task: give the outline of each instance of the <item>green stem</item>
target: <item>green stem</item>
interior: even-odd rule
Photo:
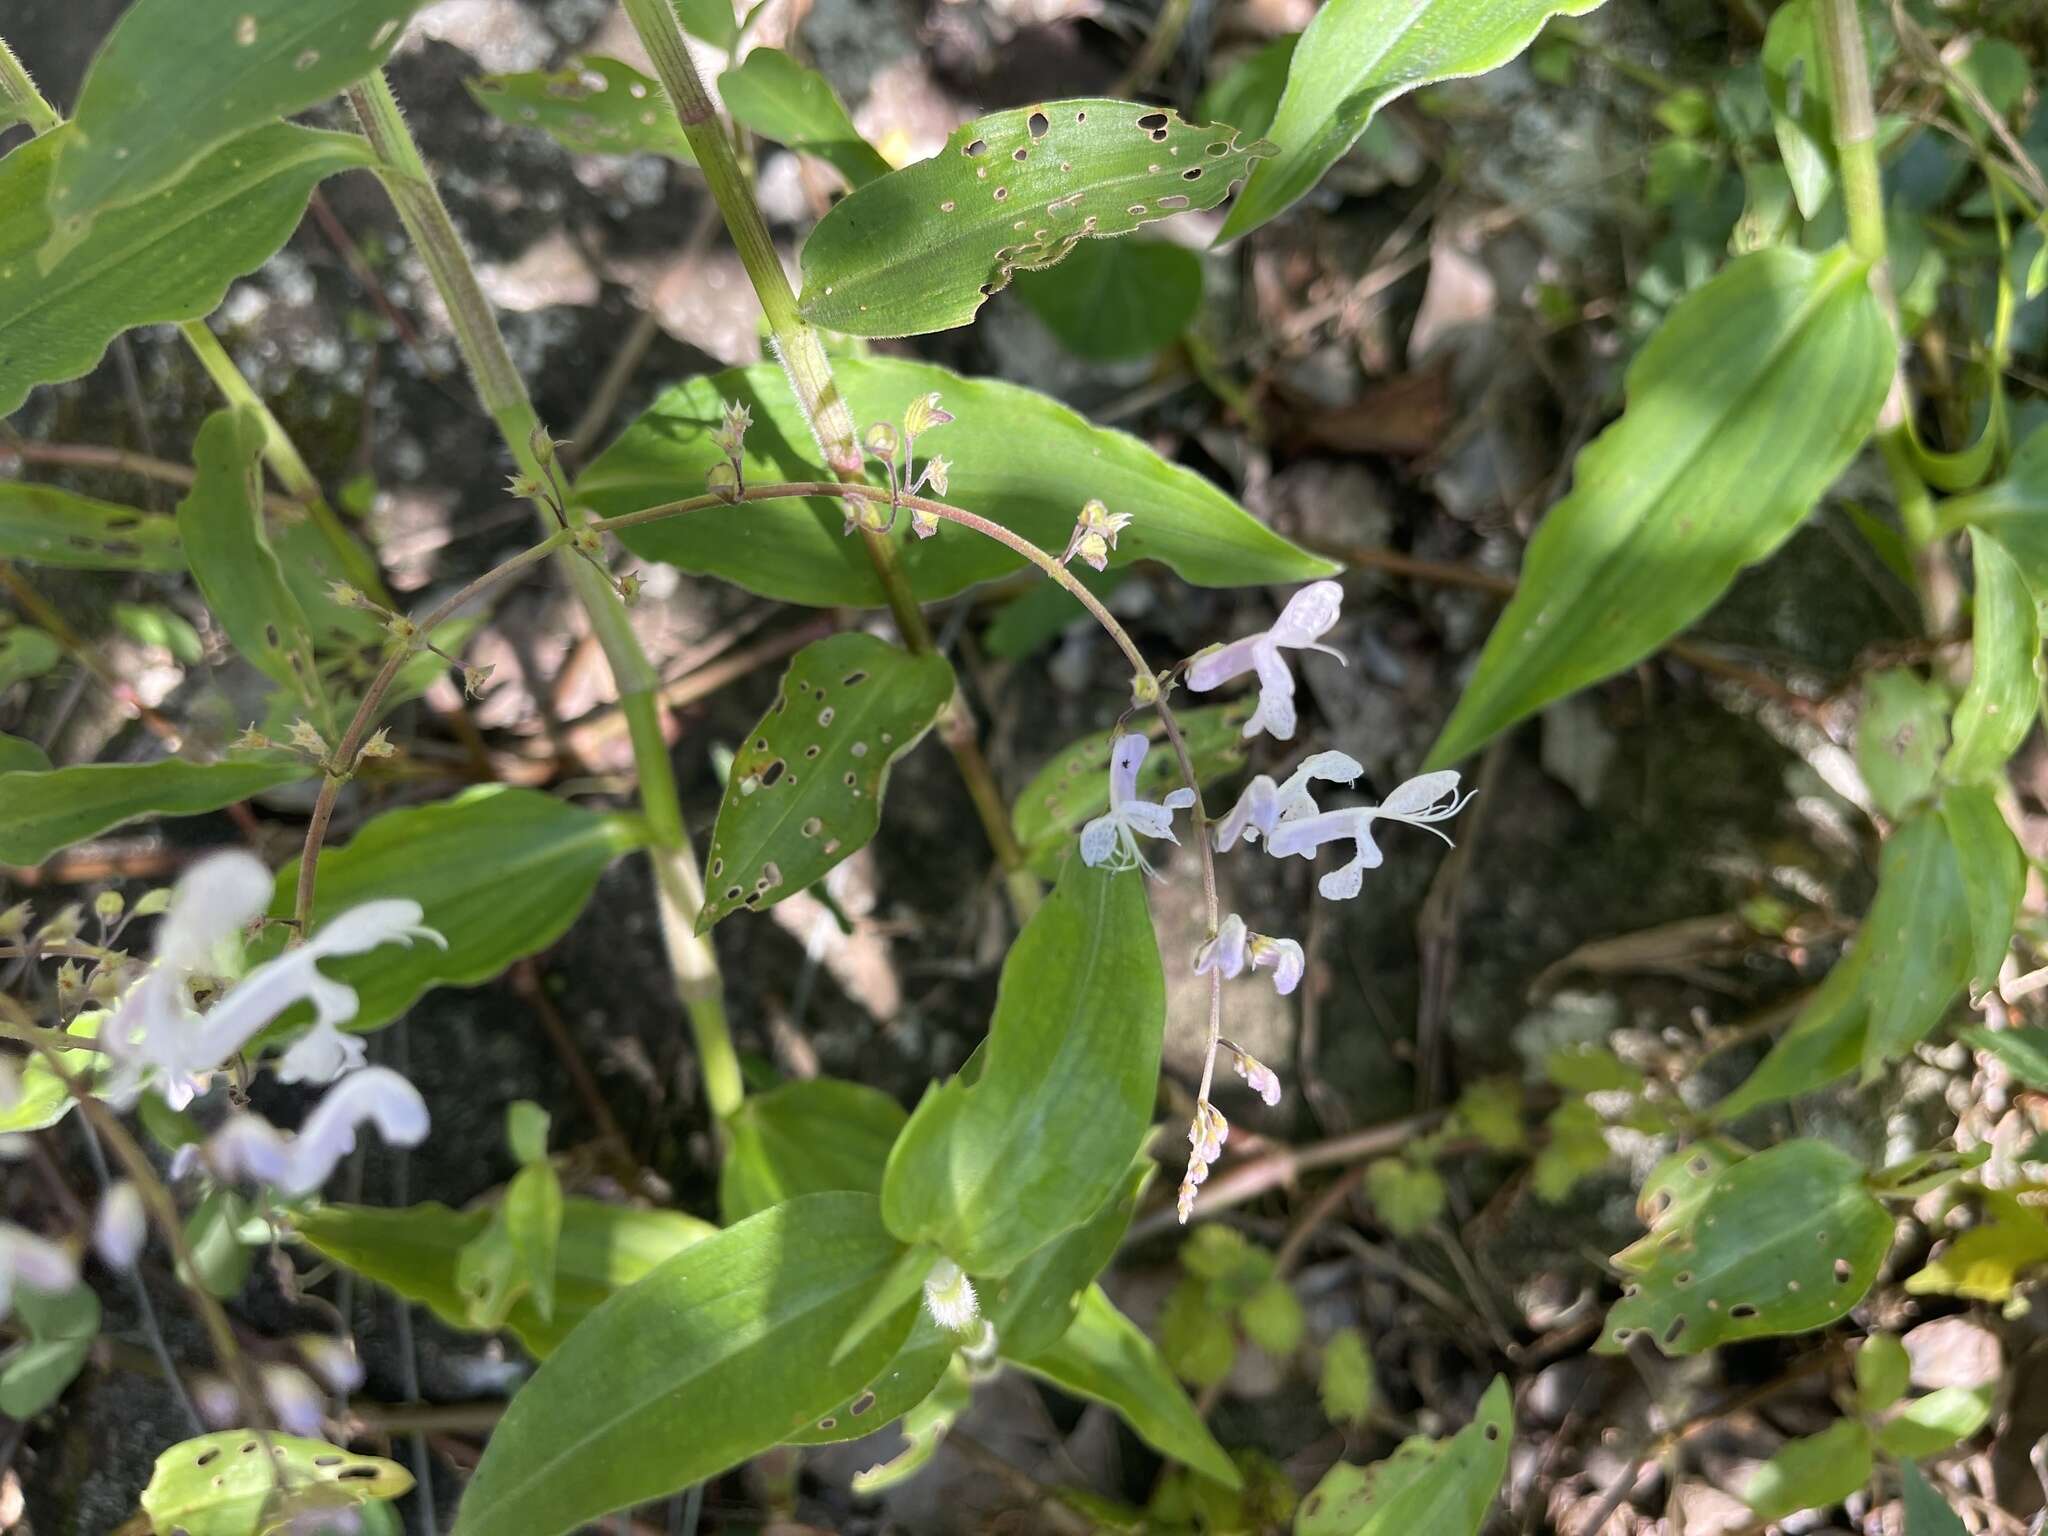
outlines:
[[[1852,250],[1875,267],[1885,260],[1887,241],[1876,138],[1876,125],[1865,41],[1856,0],[1816,0],[1814,16],[1823,65],[1832,98],[1832,126]]]
[[[682,820],[671,763],[660,727],[659,677],[638,641],[617,591],[589,559],[565,546],[558,555],[609,663],[629,723],[644,812],[655,834],[651,854],[662,899],[663,931],[676,989],[700,1049],[708,1099],[721,1120],[739,1104],[739,1078],[714,950],[694,929],[702,901],[702,881]],[[446,307],[457,341],[484,405],[524,477],[538,485],[548,484],[551,447],[468,257],[381,70],[349,90],[349,100],[383,164],[386,189]],[[538,497],[535,504],[544,526],[553,531],[554,511]]]
[[[4,41],[0,38],[0,103],[4,103],[9,117],[26,122],[33,134],[40,135],[60,126],[62,119],[34,84],[26,69]]]
[[[797,300],[747,176],[705,88],[670,0],[624,0],[627,15],[647,50],[758,297],[773,337],[775,350],[829,470],[843,483],[863,481],[865,461],[850,406],[839,390],[818,330],[800,317]],[[1043,894],[1012,831],[1004,799],[981,749],[967,702],[957,687],[940,734],[960,771],[1006,881],[1016,916],[1023,922],[1036,909]],[[915,654],[931,654],[934,640],[890,538],[865,525],[858,532],[906,646]]]

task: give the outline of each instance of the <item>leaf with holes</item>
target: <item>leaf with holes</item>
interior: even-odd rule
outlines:
[[[1110,558],[1112,571],[1142,560],[1157,560],[1194,585],[1221,587],[1313,580],[1337,569],[1268,530],[1205,477],[1165,460],[1136,437],[1095,425],[1045,394],[1001,381],[967,378],[931,364],[888,357],[839,360],[835,375],[860,425],[900,421],[910,404],[936,391],[955,420],[917,440],[919,455],[941,454],[951,462],[949,497],[1051,551],[1064,548],[1082,505],[1091,497],[1136,514]],[[752,412],[743,463],[747,484],[831,479],[780,366],[766,363],[687,381],[665,392],[577,479],[575,498],[605,517],[638,512],[702,490],[707,472],[724,457],[712,442],[728,400]],[[845,538],[843,506],[836,499],[723,506],[625,529],[621,539],[638,555],[722,578],[765,597],[820,606],[885,606],[886,596],[858,541]],[[1025,561],[994,541],[954,527],[917,540],[902,517],[892,538],[915,596],[929,603],[1025,568]]]
[[[1242,139],[1228,126],[1198,127],[1161,108],[1117,100],[1071,99],[997,113],[957,128],[937,156],[877,179],[839,202],[816,227],[803,247],[801,313],[815,324],[859,336],[896,337],[964,326],[1015,271],[1051,267],[1084,239],[1118,235],[1186,209],[1213,209],[1270,145]]]
[[[1205,1425],[1151,1340],[1113,1305],[1099,1285],[1090,1285],[1083,1295],[1073,1324],[1049,1347],[1030,1358],[1012,1362],[1069,1393],[1108,1405],[1124,1418],[1141,1440],[1164,1456],[1232,1489],[1242,1486],[1242,1475]]]
[[[890,172],[892,167],[857,131],[844,105],[822,73],[798,64],[787,53],[771,48],[756,48],[736,67],[719,78],[719,95],[737,123],[775,142],[827,161],[856,189]]]
[[[95,221],[90,235],[47,274],[37,259],[51,232],[44,204],[54,157],[74,128],[63,126],[0,158],[0,386],[0,417],[15,411],[35,384],[65,381],[91,370],[115,336],[132,326],[200,318],[217,307],[232,280],[258,268],[283,245],[298,224],[315,184],[331,174],[374,164],[374,154],[362,138],[273,123],[222,144],[163,191]]]
[[[1842,1419],[1817,1434],[1789,1441],[1756,1472],[1742,1497],[1762,1521],[1775,1521],[1800,1511],[1837,1505],[1868,1482],[1874,1467],[1870,1429],[1858,1419]]]
[[[732,762],[709,852],[706,900],[696,927],[700,934],[741,906],[756,912],[806,888],[871,840],[879,828],[881,804],[890,766],[921,739],[953,697],[953,672],[942,656],[918,656],[862,633],[846,633],[813,643],[797,653],[783,677],[776,699]]]
[[[91,61],[47,193],[54,240],[41,265],[51,271],[55,256],[72,250],[99,216],[157,194],[188,172],[203,154],[242,134],[321,102],[378,68],[396,44],[406,21],[425,0],[356,0],[338,7],[329,0],[234,0],[196,10],[184,0],[138,0],[126,10]]]
[[[729,1225],[800,1194],[845,1190],[879,1193],[889,1150],[909,1116],[898,1103],[882,1091],[856,1082],[820,1078],[786,1084],[762,1094],[750,1095],[725,1123],[730,1142],[719,1178],[719,1210]]]
[[[1573,491],[1546,514],[1528,548],[1518,589],[1489,637],[1472,679],[1427,760],[1432,769],[1452,765],[1540,707],[1641,660],[1713,605],[1743,567],[1762,559],[1788,538],[1869,435],[1892,376],[1894,343],[1865,265],[1841,247],[1818,256],[1777,246],[1741,257],[1678,303],[1627,371],[1625,414],[1577,457]]]
[[[1585,14],[1601,0],[1331,0],[1316,13],[1292,55],[1286,88],[1267,134],[1278,147],[1276,157],[1258,167],[1218,238],[1234,239],[1268,221],[1304,195],[1364,132],[1374,114],[1395,98],[1428,83],[1477,75],[1498,68],[1524,50],[1550,16]]]
[[[282,687],[324,732],[333,732],[332,713],[321,688],[309,623],[264,533],[262,510],[261,457],[267,437],[263,419],[252,407],[215,412],[203,424],[194,448],[196,479],[176,510],[178,534],[197,585],[239,654]]]
[[[590,1314],[523,1387],[490,1439],[460,1509],[455,1536],[556,1536],[614,1510],[656,1499],[729,1469],[793,1433],[876,1377],[910,1333],[914,1303],[908,1304],[836,1362],[832,1351],[905,1251],[881,1225],[873,1196],[853,1192],[805,1195],[748,1219],[673,1258]]]
[[[414,1487],[414,1477],[395,1461],[345,1451],[325,1442],[271,1432],[264,1438],[247,1429],[229,1429],[179,1443],[160,1453],[139,1502],[154,1532],[184,1531],[187,1536],[265,1536],[292,1528],[317,1530],[319,1513],[336,1513],[402,1497]],[[293,1526],[299,1516],[308,1517],[303,1526]]]
[[[1740,1160],[1743,1154],[1732,1142],[1712,1136],[1670,1154],[1653,1167],[1638,1193],[1636,1213],[1647,1229],[1645,1236],[1612,1257],[1614,1265],[1627,1274],[1641,1274],[1653,1267],[1657,1251],[1668,1241],[1677,1241],[1724,1171]]]
[[[798,1445],[832,1444],[865,1437],[910,1412],[937,1387],[955,1356],[961,1338],[933,1321],[926,1309],[920,1307],[908,1337],[878,1374],[818,1414],[806,1427],[785,1437],[784,1443]]]
[[[484,785],[447,801],[384,813],[370,821],[346,847],[326,851],[317,867],[314,911],[323,922],[371,899],[408,898],[422,905],[425,925],[443,936],[446,948],[427,941],[324,962],[325,973],[357,989],[360,1009],[348,1027],[363,1032],[395,1019],[422,993],[436,985],[473,986],[497,976],[516,960],[552,944],[580,914],[605,869],[621,854],[642,845],[646,827],[637,817],[593,812],[527,789]],[[271,915],[288,918],[294,910],[299,860],[293,859],[278,874]],[[286,1028],[308,1015],[303,1005],[284,1017]]]
[[[558,70],[489,75],[465,82],[471,97],[491,115],[516,128],[537,128],[573,153],[623,155],[644,152],[664,155],[694,165],[694,153],[658,81],[615,59],[587,55]]]
[[[47,770],[0,773],[0,803],[8,809],[0,824],[0,862],[34,866],[58,850],[132,820],[151,815],[188,816],[218,810],[262,792],[312,776],[315,770],[302,760],[268,757],[201,764],[171,758],[145,764],[93,764]]]
[[[1787,1142],[1741,1161],[1721,1174],[1692,1216],[1610,1311],[1597,1350],[1617,1354],[1637,1335],[1647,1335],[1669,1355],[1687,1355],[1740,1339],[1805,1332],[1838,1321],[1860,1300],[1874,1281],[1893,1238],[1892,1217],[1866,1187],[1863,1169],[1855,1160],[1827,1143],[1808,1139]]]
[[[165,516],[98,500],[51,486],[0,481],[0,557],[34,564],[82,569],[176,571],[186,568],[175,523]]]
[[[1086,736],[1048,761],[1018,795],[1012,813],[1012,828],[1034,871],[1047,878],[1055,874],[1083,824],[1107,811],[1109,754],[1118,731],[1112,730]],[[1249,702],[1187,710],[1177,716],[1198,778],[1205,788],[1244,764],[1247,746],[1240,732],[1251,707]],[[1138,797],[1156,801],[1182,782],[1176,754],[1162,746],[1147,754],[1138,780]],[[1130,723],[1156,743],[1163,742],[1165,732],[1154,715]]]
[[[1094,361],[1114,361],[1150,355],[1174,341],[1189,326],[1201,304],[1204,270],[1197,254],[1165,241],[1134,239],[1084,242],[1054,271],[1020,273],[1015,291],[1070,353]]]
[[[949,1430],[971,1405],[972,1380],[964,1363],[953,1359],[928,1395],[903,1416],[901,1432],[906,1444],[891,1460],[854,1474],[849,1484],[856,1495],[867,1499],[909,1480],[930,1461]]]
[[[2003,781],[2006,763],[2027,737],[2040,701],[2041,679],[2038,673],[2042,643],[2036,605],[2017,562],[1993,536],[1979,530],[1971,539],[1974,585],[1971,638],[1971,677],[1953,719],[1953,744],[1941,766],[1944,776],[1955,783],[1995,783]]]
[[[958,1076],[927,1091],[892,1150],[882,1192],[883,1219],[905,1243],[931,1243],[973,1276],[1005,1276],[1042,1246],[1092,1219],[1121,1187],[1148,1130],[1157,1081],[1165,1007],[1165,983],[1140,873],[1091,868],[1074,858],[1013,945],[1004,963],[982,1071],[971,1086]]]
[[[327,1258],[428,1309],[452,1328],[475,1330],[472,1302],[457,1282],[463,1249],[486,1231],[493,1215],[487,1207],[458,1211],[430,1202],[399,1209],[338,1204],[310,1206],[294,1212],[290,1223],[296,1237]],[[513,1301],[505,1323],[535,1357],[545,1357],[597,1306],[682,1250],[717,1233],[715,1225],[678,1211],[634,1209],[571,1196],[564,1200],[555,1256],[553,1316],[544,1319],[526,1296]]]
[[[1295,1536],[1406,1536],[1427,1531],[1430,1536],[1477,1536],[1494,1504],[1507,1469],[1513,1435],[1513,1403],[1505,1378],[1495,1377],[1470,1424],[1445,1441],[1416,1436],[1404,1441],[1391,1457],[1365,1468],[1338,1462],[1300,1505],[1294,1527]]]

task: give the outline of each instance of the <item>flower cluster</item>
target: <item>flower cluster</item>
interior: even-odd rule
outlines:
[[[1317,799],[1318,784],[1353,785],[1366,770],[1343,752],[1326,750],[1307,754],[1283,781],[1262,772],[1252,777],[1227,815],[1211,829],[1215,854],[1261,843],[1269,857],[1313,859],[1324,845],[1350,843],[1351,859],[1321,877],[1317,888],[1325,899],[1344,900],[1360,894],[1363,874],[1384,860],[1374,834],[1374,823],[1399,821],[1450,839],[1438,827],[1465,806],[1456,771],[1429,772],[1407,780],[1377,805],[1324,809]],[[1295,593],[1270,629],[1200,651],[1184,668],[1191,691],[1208,692],[1249,673],[1256,678],[1260,700],[1242,735],[1292,740],[1298,723],[1293,676],[1283,652],[1314,649],[1344,662],[1343,655],[1319,641],[1338,621],[1343,591],[1335,581],[1318,581]],[[1173,841],[1172,813],[1197,804],[1193,787],[1175,789],[1158,802],[1139,798],[1138,781],[1150,744],[1143,734],[1130,731],[1113,739],[1106,812],[1081,829],[1081,857],[1089,865],[1154,872],[1139,847],[1139,838]],[[1265,968],[1280,996],[1291,994],[1304,978],[1307,957],[1298,941],[1253,931],[1237,912],[1225,914],[1192,957],[1195,974],[1211,977],[1212,986]],[[1218,1050],[1229,1049],[1236,1074],[1269,1106],[1278,1104],[1282,1090],[1275,1072],[1213,1029],[1189,1139],[1191,1153],[1177,1203],[1184,1223],[1228,1136],[1228,1122],[1209,1098]],[[1065,558],[1105,556],[1123,522],[1091,524],[1085,513]]]
[[[144,1088],[152,1088],[176,1109],[188,1103],[265,1028],[298,1003],[311,1007],[312,1025],[284,1053],[276,1067],[283,1082],[335,1085],[292,1138],[248,1111],[232,1114],[199,1154],[220,1178],[261,1180],[292,1196],[316,1190],[353,1146],[357,1128],[368,1120],[394,1145],[414,1145],[425,1138],[428,1116],[417,1090],[395,1071],[363,1067],[364,1043],[341,1029],[359,1010],[357,991],[320,970],[322,959],[366,953],[388,943],[445,942],[421,923],[422,909],[412,900],[374,900],[340,914],[306,942],[254,968],[202,1014],[190,1004],[192,978],[208,975],[225,945],[265,911],[273,893],[273,877],[253,855],[230,851],[195,864],[177,885],[158,935],[154,965],[119,1001],[98,1036],[112,1065],[96,1088],[117,1109],[133,1104]],[[110,1216],[107,1240],[116,1253],[138,1244],[132,1210]]]

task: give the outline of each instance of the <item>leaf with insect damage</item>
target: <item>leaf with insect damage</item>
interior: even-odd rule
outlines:
[[[414,1477],[395,1461],[344,1451],[323,1441],[233,1428],[184,1441],[160,1453],[139,1502],[154,1531],[184,1531],[190,1536],[247,1536],[289,1529],[321,1530],[318,1514],[336,1515],[379,1501],[393,1500],[412,1490]]]
[[[1213,208],[1272,146],[1244,140],[1229,126],[1193,126],[1166,109],[1117,100],[1072,99],[992,114],[957,128],[939,155],[873,181],[838,203],[812,233],[802,252],[804,287],[800,310],[813,323],[858,336],[894,337],[966,325],[989,296],[1007,284],[1013,272],[1051,267],[1084,239],[1119,235],[1183,210]]]
[[[696,163],[689,142],[659,83],[626,64],[610,58],[586,56],[559,70],[490,75],[464,82],[472,97],[490,114],[513,127],[540,129],[571,153],[624,155],[641,152],[662,154],[687,164]]]
[[[186,568],[174,522],[165,516],[91,498],[48,485],[0,482],[0,557],[28,563],[82,569],[176,571]]]
[[[740,906],[759,911],[810,885],[875,836],[889,769],[933,724],[954,693],[953,671],[941,656],[917,656],[864,634],[846,633],[804,647],[784,674],[777,697],[733,762],[710,848],[706,901],[697,924],[700,934]]]
[[[1736,1163],[1720,1174],[1692,1214],[1663,1235],[1653,1258],[1611,1310],[1597,1350],[1617,1354],[1639,1333],[1649,1336],[1669,1355],[1687,1355],[1740,1339],[1807,1332],[1840,1320],[1868,1291],[1891,1245],[1894,1224],[1882,1203],[1869,1192],[1861,1164],[1825,1141],[1792,1140]]]
[[[1482,1400],[1473,1422],[1445,1441],[1411,1436],[1387,1459],[1364,1467],[1339,1462],[1300,1506],[1294,1527],[1295,1536],[1404,1536],[1410,1532],[1429,1532],[1431,1536],[1476,1536],[1493,1507],[1508,1466],[1513,1427],[1513,1402],[1505,1378],[1496,1377]]]

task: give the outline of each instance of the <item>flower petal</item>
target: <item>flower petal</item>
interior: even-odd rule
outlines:
[[[271,900],[275,882],[266,867],[253,855],[238,850],[214,854],[192,865],[175,885],[169,909],[158,933],[155,950],[159,965],[181,973],[209,966],[218,947],[265,911]]]
[[[1113,744],[1110,767],[1109,802],[1112,812],[1135,797],[1138,776],[1150,748],[1150,741],[1141,733],[1127,733],[1118,737]]]
[[[1297,648],[1312,645],[1334,626],[1340,615],[1343,592],[1341,585],[1330,579],[1309,584],[1294,594],[1269,632],[1273,644]]]
[[[1080,839],[1080,851],[1084,864],[1090,867],[1112,866],[1122,830],[1120,821],[1113,813],[1089,821],[1083,828]]]

